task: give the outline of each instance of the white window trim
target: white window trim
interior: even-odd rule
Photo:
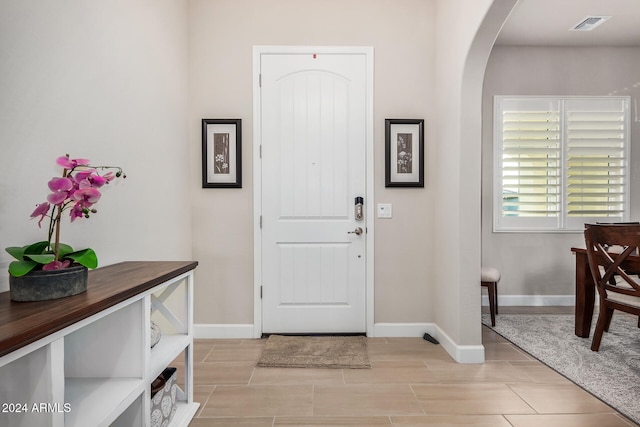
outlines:
[[[629,111],[630,97],[625,96],[505,96],[494,96],[493,139],[493,205],[493,231],[497,233],[510,232],[561,233],[571,233],[582,232],[584,223],[629,221],[630,201],[630,116]],[[556,101],[564,105],[564,101],[603,99],[615,101],[622,101],[624,106],[624,156],[625,166],[623,203],[624,211],[620,217],[613,219],[606,217],[574,217],[569,219],[567,215],[568,207],[566,181],[567,183],[568,167],[566,162],[567,148],[567,132],[564,116],[564,106],[560,110],[560,159],[560,213],[558,218],[510,217],[515,219],[506,219],[502,215],[503,206],[502,189],[503,170],[502,165],[502,140],[501,136],[502,122],[499,105],[504,100],[536,100],[552,102]]]

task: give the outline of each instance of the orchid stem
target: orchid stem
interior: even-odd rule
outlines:
[[[54,250],[54,261],[59,261],[60,227],[61,219],[63,208],[61,205],[58,209],[57,214],[53,220],[55,224],[55,242],[53,250]],[[62,177],[65,178],[68,174],[68,169],[63,169]]]
[[[60,227],[60,223],[62,211],[62,209],[59,209],[56,217],[54,221],[55,221],[55,239],[54,254],[55,256],[54,261],[59,261],[59,249]]]

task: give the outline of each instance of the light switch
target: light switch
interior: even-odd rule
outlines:
[[[392,204],[378,204],[377,207],[377,217],[380,218],[392,218]]]

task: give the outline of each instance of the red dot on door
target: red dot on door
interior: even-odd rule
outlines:
[[[317,54],[313,54],[313,59],[316,59],[317,58]]]

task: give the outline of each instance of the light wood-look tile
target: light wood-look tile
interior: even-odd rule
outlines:
[[[529,361],[511,361],[510,364],[530,377],[533,383],[556,384],[572,384],[568,379],[551,368],[535,360]]]
[[[403,417],[391,416],[391,422],[394,427],[453,427],[457,426],[490,427],[512,427],[510,423],[501,415],[425,415],[427,416]]]
[[[473,383],[458,384],[414,385],[412,387],[418,400],[427,414],[519,414],[536,413],[533,409],[521,398],[505,384],[493,383],[482,384],[471,382]]]
[[[206,362],[246,362],[254,366],[257,362],[262,352],[262,346],[236,346],[223,345],[219,346],[214,346],[203,361]]]
[[[485,350],[485,361],[494,361],[498,360],[503,361],[521,361],[534,360],[531,356],[509,343],[491,343],[487,344],[484,344]]]
[[[211,394],[207,403],[201,411],[200,417],[254,417],[277,416],[313,416],[313,386],[299,385],[261,386],[246,385],[248,386],[217,386]]]
[[[216,386],[200,386],[194,385],[194,401],[200,403],[196,416],[197,417],[199,416],[202,410],[207,403],[210,396]]]
[[[488,361],[482,364],[461,364],[451,361],[446,362],[436,361],[428,361],[427,366],[433,371],[434,375],[439,382],[446,383],[466,383],[473,382],[477,383],[482,382],[501,383],[522,381],[527,382],[531,380],[527,374],[516,368],[512,364],[507,361]]]
[[[410,386],[406,384],[368,384],[364,385],[324,386],[314,386],[313,411],[315,416],[352,416],[356,417],[382,415],[416,415],[424,413]]]
[[[380,362],[374,362],[371,369],[344,369],[344,383],[349,384],[408,384],[431,383],[437,382],[434,373],[427,367],[423,361],[384,361]]]
[[[275,419],[274,426],[286,426],[309,427],[329,426],[334,427],[346,426],[351,427],[358,426],[362,427],[375,426],[392,426],[389,417],[381,416],[363,417],[291,417],[276,417]]]
[[[196,340],[194,344],[194,398],[202,404],[190,427],[343,426],[447,427],[460,426],[489,427],[625,427],[636,426],[614,410],[484,326],[482,333],[486,354],[486,364],[462,365],[454,362],[442,347],[418,338],[368,338],[367,343],[372,369],[362,370],[337,369],[261,368],[255,366],[266,341],[261,339]],[[500,307],[500,313],[572,313],[574,307],[536,308]],[[183,363],[178,360],[176,365],[182,373]]]
[[[273,417],[222,417],[220,418],[194,418],[189,425],[189,427],[272,427],[274,424]]]
[[[248,384],[255,368],[251,364],[241,363],[233,363],[229,362],[219,363],[201,362],[203,363],[194,363],[194,373],[198,373],[194,377],[194,385],[218,385],[241,384]]]
[[[505,415],[506,419],[510,422],[513,427],[538,427],[542,426],[547,427],[629,427],[634,424],[629,424],[616,414],[556,414],[552,415]]]
[[[555,414],[582,414],[614,412],[611,408],[576,385],[572,384],[516,384],[509,387],[539,413],[546,414],[554,413]]]
[[[250,381],[251,385],[262,385],[269,384],[273,385],[298,384],[344,385],[344,377],[342,369],[324,369],[302,368],[272,368],[256,367]]]

